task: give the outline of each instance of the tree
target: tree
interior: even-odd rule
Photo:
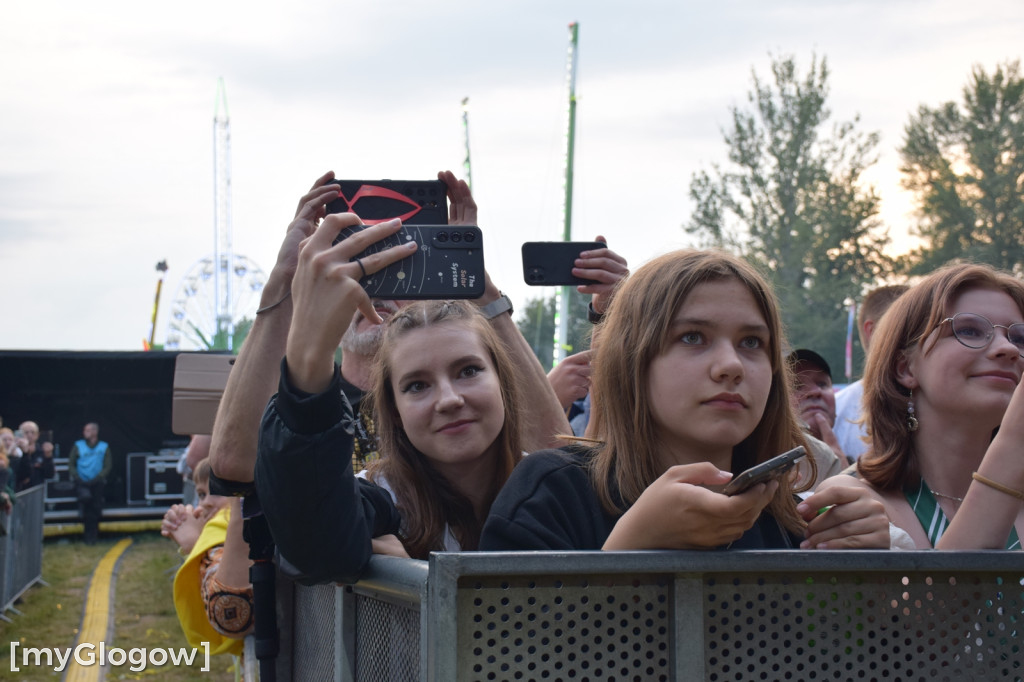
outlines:
[[[255,319],[253,318],[244,317],[235,324],[232,336],[232,344],[230,350],[237,354],[249,332]],[[208,339],[198,327],[193,326],[193,330],[200,340],[205,346],[207,350],[229,350],[227,342],[227,332],[224,330],[218,330],[211,339]]]
[[[859,297],[866,284],[880,280],[892,270],[892,262],[882,251],[889,240],[878,217],[880,200],[874,188],[861,183],[861,174],[876,161],[877,133],[862,134],[855,129],[858,119],[833,125],[828,133],[822,132],[831,114],[826,105],[829,73],[826,60],[813,57],[809,72],[801,80],[792,57],[772,59],[772,82],[765,82],[752,71],[753,89],[748,95],[749,109],[731,108],[732,126],[722,134],[728,147],[729,167],[712,166],[712,173],[702,171],[694,175],[689,191],[696,208],[685,229],[703,245],[729,249],[761,269],[775,285],[792,345],[812,348],[827,358],[834,370],[841,367],[845,340],[845,299]]]
[[[557,297],[553,293],[549,298],[540,297],[528,300],[516,323],[546,372],[553,366],[553,354],[555,330],[554,319],[557,306]],[[582,295],[570,288],[568,340],[566,354],[572,354],[589,348],[591,327],[587,315],[587,307],[590,301],[590,295]]]
[[[998,66],[991,75],[977,65],[963,91],[963,104],[947,102],[933,109],[922,105],[905,127],[905,141],[901,149],[903,185],[916,195],[920,220],[915,232],[925,243],[907,256],[906,265],[915,274],[924,274],[956,257],[979,261],[1020,274],[1024,273],[1024,80],[1021,76],[1019,61]]]

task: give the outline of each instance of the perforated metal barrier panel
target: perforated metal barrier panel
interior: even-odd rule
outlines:
[[[430,563],[374,558],[369,579],[341,591],[354,605],[336,611],[351,627],[340,627],[335,661],[352,661],[351,672],[342,665],[332,679],[383,680],[560,680],[587,681],[710,680],[866,680],[907,681],[1024,680],[1024,554],[1017,552],[790,552],[478,553],[433,555]],[[295,630],[331,627],[310,618],[304,610],[317,605],[296,598]],[[304,668],[297,650],[294,680],[332,680],[331,674]]]
[[[938,572],[898,574],[864,574],[844,572],[800,572],[792,576],[720,575],[704,579],[703,619],[706,633],[705,666],[707,680],[963,680],[1013,680],[1024,674],[1019,628],[1024,607],[1019,573],[1010,583],[1005,575]]]
[[[549,575],[513,578],[472,578],[460,581],[458,612],[458,639],[460,646],[457,678],[463,680],[555,679],[668,679],[670,672],[670,602],[672,582],[670,576],[643,576],[637,579],[622,575],[558,576]]]

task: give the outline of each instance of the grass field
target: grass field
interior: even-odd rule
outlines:
[[[81,624],[85,597],[91,575],[98,562],[120,537],[105,538],[93,546],[87,546],[77,538],[47,539],[44,544],[43,578],[49,585],[38,585],[29,590],[16,607],[23,615],[8,614],[14,623],[0,622],[0,679],[33,681],[60,679],[59,675],[50,668],[19,665],[21,672],[11,672],[10,650],[12,642],[19,642],[20,647],[73,647]],[[114,641],[106,643],[107,648],[118,647],[127,650],[137,647],[178,649],[187,645],[176,616],[172,598],[172,583],[174,572],[181,561],[173,543],[153,532],[132,534],[133,542],[121,559],[117,574],[114,602]],[[199,680],[210,682],[227,682],[235,679],[229,656],[211,657],[211,672],[201,673],[202,660],[200,655],[192,667],[147,667],[143,672],[131,672],[128,665],[110,669],[107,680],[147,679],[176,682]]]

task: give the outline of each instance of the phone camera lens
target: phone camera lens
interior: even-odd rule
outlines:
[[[448,242],[449,236],[447,232],[442,231],[437,233],[436,238],[438,242],[443,243]]]
[[[451,233],[451,241],[455,243],[461,242],[462,240],[462,234],[458,232],[455,232]]]
[[[465,242],[470,243],[474,242],[476,238],[476,234],[471,231],[465,231],[463,238]]]

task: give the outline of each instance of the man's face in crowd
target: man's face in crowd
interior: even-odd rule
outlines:
[[[834,426],[836,415],[835,396],[830,375],[821,367],[811,362],[805,360],[797,363],[794,367],[794,372],[796,380],[794,398],[801,417],[816,432],[814,414],[821,414],[829,426]]]
[[[384,326],[375,324],[368,320],[358,309],[341,341],[341,350],[368,356],[375,355],[380,346]],[[404,301],[373,299],[373,304],[378,315],[386,321],[402,307],[412,302]]]
[[[38,426],[33,422],[25,422],[20,427],[20,429],[27,440],[29,444],[33,444],[38,440],[39,434]]]

